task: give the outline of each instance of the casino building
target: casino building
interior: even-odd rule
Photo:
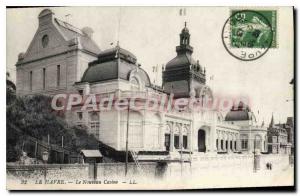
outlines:
[[[92,38],[93,30],[88,27],[79,29],[66,22],[60,20],[54,17],[54,13],[49,9],[45,9],[38,15],[39,26],[26,52],[20,54],[16,64],[17,72],[17,94],[21,96],[37,94],[43,94],[51,96],[61,93],[77,93],[83,96],[95,94],[99,95],[103,98],[112,96],[116,99],[129,100],[137,96],[139,104],[143,106],[150,97],[155,98],[169,97],[173,93],[174,99],[187,98],[199,98],[203,103],[214,98],[211,90],[206,84],[206,70],[192,55],[191,36],[186,23],[179,36],[179,44],[176,48],[176,56],[167,63],[163,72],[163,83],[161,87],[154,86],[145,70],[137,62],[137,57],[129,51],[118,46],[105,50],[100,50]],[[124,110],[115,110],[99,111],[89,107],[84,111],[80,109],[80,105],[74,106],[72,110],[66,113],[66,119],[70,125],[74,125],[87,127],[87,131],[95,136],[102,144],[101,150],[104,155],[121,154],[126,150],[126,141],[128,141],[128,149],[136,154],[138,160],[177,159],[182,156],[186,159],[190,156],[204,156],[208,154],[219,154],[250,153],[255,148],[263,152],[267,152],[267,127],[258,126],[254,115],[250,108],[243,101],[235,104],[229,112],[223,117],[221,113],[214,110],[203,110],[199,111],[187,110],[158,111],[145,108],[137,110],[129,107]]]

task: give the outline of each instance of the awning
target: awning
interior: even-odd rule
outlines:
[[[81,150],[80,154],[82,154],[86,157],[103,157],[100,151],[98,150]]]

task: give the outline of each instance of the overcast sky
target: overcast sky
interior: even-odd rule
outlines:
[[[116,43],[119,36],[120,46],[130,51],[137,56],[138,61],[147,72],[152,80],[156,77],[161,81],[161,73],[152,74],[152,66],[165,64],[176,56],[175,48],[179,43],[179,34],[186,21],[191,34],[191,44],[194,48],[193,58],[199,60],[200,64],[206,68],[207,74],[207,82],[216,94],[226,96],[249,96],[252,103],[252,109],[258,116],[259,121],[265,120],[265,124],[269,123],[273,111],[276,123],[285,122],[287,116],[293,116],[293,101],[287,102],[293,98],[292,87],[289,83],[293,76],[293,49],[292,8],[272,8],[277,10],[277,37],[278,47],[270,50],[262,57],[254,61],[246,62],[235,59],[224,49],[221,36],[222,28],[230,13],[230,9],[225,7],[186,7],[186,16],[179,16],[179,7],[124,7],[120,8],[116,7],[62,7],[52,9],[56,17],[66,21],[79,28],[90,26],[94,31],[93,38],[102,51],[111,47],[110,42]],[[7,9],[7,69],[11,74],[12,80],[15,81],[15,65],[19,52],[26,52],[38,26],[38,15],[43,8],[24,8],[20,9]],[[120,20],[120,30],[118,35],[119,18]],[[208,80],[213,75],[214,80]],[[68,18],[64,16],[70,14]]]

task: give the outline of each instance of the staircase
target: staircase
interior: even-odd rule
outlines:
[[[137,167],[137,171],[140,172],[142,171],[142,168],[138,160],[138,156],[137,152],[133,151],[130,151],[130,153]]]

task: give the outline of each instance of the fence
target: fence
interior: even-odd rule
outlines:
[[[213,155],[211,156],[207,156],[195,158],[192,163],[184,162],[185,163],[177,162],[146,162],[140,163],[140,168],[137,168],[134,163],[128,163],[128,176],[138,178],[158,179],[178,177],[184,175],[188,175],[192,173],[196,175],[208,174],[211,172],[216,172],[218,173],[235,171],[242,172],[249,172],[253,171],[253,166],[254,162],[253,155]],[[109,178],[122,179],[125,174],[125,163],[99,163],[95,165],[83,164],[53,164],[43,165],[45,164],[37,165],[15,165],[7,164],[7,174],[8,178],[23,179],[43,179],[45,174],[44,171],[47,170],[46,174],[48,179],[74,180],[75,179],[94,179],[94,172],[96,172],[96,179]],[[260,169],[264,171],[266,163],[272,163],[274,170],[280,170],[289,165],[289,157],[286,155],[260,155]]]

